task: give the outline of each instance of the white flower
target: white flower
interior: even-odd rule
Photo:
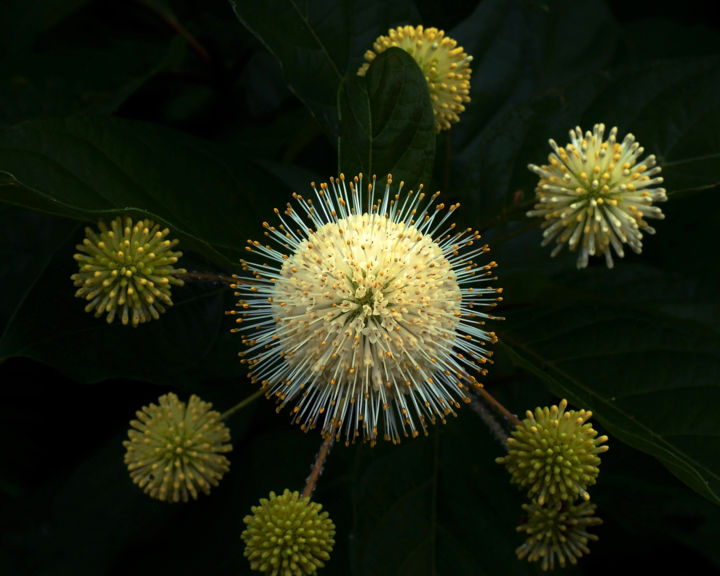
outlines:
[[[293,420],[307,430],[320,425],[324,434],[344,435],[347,443],[359,436],[374,443],[381,427],[381,436],[393,442],[427,428],[427,421],[442,420],[468,399],[469,388],[480,386],[475,377],[492,354],[483,347],[497,338],[485,330],[484,322],[494,317],[483,310],[496,306],[501,290],[489,287],[494,261],[480,267],[471,260],[489,251],[472,228],[457,233],[447,219],[460,205],[455,203],[446,213],[442,203],[430,209],[439,192],[427,201],[423,192],[401,194],[402,184],[393,196],[390,176],[383,195],[376,198],[374,177],[364,201],[362,175],[347,183],[343,175],[314,189],[315,201],[294,194],[300,214],[288,204],[278,226],[263,225],[278,248],[251,241],[246,248],[254,254],[254,261],[242,263],[255,279],[235,284],[240,301],[236,312],[247,349],[242,355],[251,368],[251,376],[284,406],[293,403]]]
[[[664,219],[662,211],[651,203],[667,200],[665,189],[656,186],[663,182],[654,154],[637,163],[644,150],[629,133],[620,144],[616,141],[617,127],[612,128],[607,141],[603,140],[605,124],[597,124],[584,137],[580,127],[569,131],[571,142],[563,148],[558,147],[553,139],[548,140],[555,153],[549,155],[549,164],[538,167],[531,163],[528,168],[541,177],[536,189],[537,204],[526,215],[544,218],[543,247],[555,239],[557,245],[550,255],[555,256],[566,241],[571,251],[578,250],[577,268],[586,268],[589,255],[604,255],[608,267],[613,268],[611,246],[619,257],[624,257],[623,243],[628,244],[635,253],[641,254],[643,231],[653,235],[655,231],[644,218]]]

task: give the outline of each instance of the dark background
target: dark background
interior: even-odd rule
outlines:
[[[287,425],[287,416],[262,399],[232,418],[231,471],[210,496],[182,506],[151,501],[132,484],[122,462],[122,441],[135,411],[171,389],[185,397],[194,392],[224,411],[252,392],[234,356],[241,338],[229,335],[230,319],[213,331],[227,364],[215,364],[216,352],[181,371],[159,364],[154,378],[98,377],[116,349],[114,340],[91,347],[73,342],[64,350],[76,365],[98,367],[83,378],[56,354],[16,351],[0,365],[0,436],[3,448],[0,463],[0,575],[154,574],[246,574],[250,570],[242,554],[243,515],[269,490],[301,489],[321,438]],[[252,154],[273,174],[242,201],[261,214],[313,179],[327,177],[337,170],[336,144],[323,127],[285,85],[280,68],[255,37],[238,22],[229,3],[217,1],[115,2],[67,0],[54,2],[9,2],[0,9],[0,127],[10,127],[28,119],[72,115],[108,115],[166,126],[211,141],[225,160]],[[394,446],[336,446],[315,494],[337,524],[337,546],[323,574],[534,574],[537,569],[514,559],[522,495],[509,485],[507,473],[492,462],[503,450],[472,411],[466,410],[426,438]],[[611,438],[593,498],[604,521],[590,555],[567,573],[598,574],[660,571],[675,563],[688,573],[720,574],[718,506],[696,494],[651,457]],[[615,24],[608,32],[612,53],[599,69],[647,60],[720,54],[720,37],[708,2],[612,3],[607,4]],[[1,230],[2,280],[21,276],[25,263],[16,246],[33,238],[75,238],[63,249],[70,253],[81,232],[74,221],[0,204],[4,221],[23,225]],[[542,383],[501,356],[485,384],[515,413],[557,400]],[[469,2],[416,2],[422,23],[452,30],[475,10]],[[33,325],[40,342],[44,321],[52,331],[63,316],[81,312],[63,309],[52,293],[72,288],[61,280],[50,285]],[[197,313],[218,318],[233,305],[232,295],[209,283],[186,289],[212,295]],[[3,322],[12,317],[17,297],[10,283],[3,291]],[[435,184],[454,183],[439,152],[434,174]],[[164,342],[169,331],[178,326],[170,318],[151,337]],[[421,552],[430,537],[438,544],[431,566]],[[660,264],[667,255],[649,245],[647,261]],[[194,50],[178,33],[178,23],[202,46]],[[52,278],[67,278],[72,271],[58,263]],[[137,332],[113,327],[118,338],[134,339]],[[193,269],[212,267],[202,256],[194,256]],[[525,194],[532,194],[532,175],[519,182]],[[716,272],[703,277],[710,287],[718,288]],[[717,268],[709,248],[703,266]],[[261,217],[247,235],[259,237]],[[716,421],[717,408],[701,416]],[[583,70],[568,70],[564,81]]]

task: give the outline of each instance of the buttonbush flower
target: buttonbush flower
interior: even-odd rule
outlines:
[[[572,410],[566,411],[567,401],[563,399],[558,406],[536,408],[535,413],[527,410],[525,419],[515,428],[507,442],[507,455],[495,460],[506,466],[511,475],[511,481],[528,490],[528,495],[541,505],[548,501],[566,500],[573,501],[579,496],[588,499],[587,487],[595,483],[599,472],[600,454],[608,450],[608,446],[602,444],[607,441],[607,436],[599,436],[588,421],[593,412],[582,410],[576,411]]]
[[[444,204],[431,207],[439,192],[427,200],[423,191],[402,193],[402,182],[394,194],[390,175],[383,195],[376,196],[375,178],[364,195],[362,174],[349,182],[342,176],[313,188],[314,199],[294,194],[299,210],[288,204],[277,225],[263,224],[275,247],[248,240],[247,249],[255,260],[242,263],[252,277],[237,282],[238,310],[234,311],[247,348],[243,355],[254,381],[260,383],[283,406],[293,403],[293,420],[305,430],[320,426],[324,435],[344,433],[347,443],[359,436],[374,443],[378,435],[393,442],[425,430],[428,422],[444,421],[462,401],[469,402],[469,389],[481,386],[473,373],[483,374],[491,354],[484,346],[497,340],[495,334],[484,329],[485,320],[495,318],[485,310],[497,304],[501,290],[489,286],[495,261],[479,266],[472,259],[488,252],[477,231],[467,229],[459,232],[447,221],[459,204],[444,212]]]
[[[334,544],[335,527],[327,512],[323,512],[321,505],[286,489],[282,495],[278,496],[271,491],[268,499],[262,498],[259,505],[252,507],[252,514],[245,517],[243,521],[248,526],[241,535],[246,545],[244,555],[248,558],[252,569],[269,575],[296,576],[312,575],[329,560]]]
[[[586,501],[574,506],[567,503],[560,503],[543,506],[535,502],[522,505],[527,515],[527,521],[516,529],[526,534],[527,538],[525,543],[516,549],[516,553],[520,559],[527,558],[531,562],[540,562],[543,570],[553,570],[557,561],[561,568],[565,568],[567,561],[574,565],[581,556],[589,553],[588,543],[592,540],[598,540],[598,536],[587,533],[587,527],[602,524],[602,520],[594,516],[595,505]]]
[[[571,142],[561,149],[553,139],[548,140],[554,152],[548,156],[549,163],[541,166],[531,164],[527,167],[540,177],[536,190],[536,205],[526,214],[543,218],[543,246],[554,240],[557,244],[550,255],[555,256],[566,242],[571,251],[578,251],[577,268],[586,268],[590,255],[604,255],[607,267],[613,268],[612,248],[619,257],[624,257],[623,244],[628,244],[635,253],[641,253],[643,232],[654,234],[655,230],[647,223],[646,218],[663,219],[664,215],[653,203],[667,200],[665,189],[657,186],[663,182],[654,154],[638,161],[644,150],[630,133],[620,143],[616,141],[617,128],[613,126],[607,140],[603,139],[605,124],[596,124],[591,132],[583,133],[580,127],[569,131]]]
[[[382,35],[377,38],[373,45],[374,50],[368,50],[365,54],[366,63],[362,65],[358,71],[358,75],[364,76],[373,60],[381,53],[391,47],[399,47],[410,54],[422,70],[427,82],[434,111],[436,131],[448,130],[454,122],[459,122],[459,114],[465,110],[464,103],[470,102],[469,92],[471,71],[470,64],[473,56],[468,56],[455,40],[445,36],[444,31],[433,28],[403,26],[388,30],[388,36]]]
[[[122,442],[126,449],[125,460],[133,482],[152,497],[163,501],[186,502],[190,497],[197,499],[199,490],[208,495],[212,486],[216,486],[229,468],[229,460],[222,454],[232,450],[229,431],[217,411],[212,410],[212,405],[192,394],[187,405],[171,393],[159,397],[158,404],[146,406],[136,413],[138,419],[130,421],[129,440]]]
[[[158,318],[171,303],[171,285],[183,285],[183,281],[175,276],[187,272],[173,267],[183,253],[171,250],[179,240],[167,240],[168,228],[161,230],[159,225],[150,220],[140,220],[134,223],[130,217],[116,217],[108,228],[102,219],[99,223],[99,234],[88,227],[82,244],[76,246],[78,252],[74,256],[79,266],[79,271],[70,277],[78,288],[75,295],[88,301],[86,312],[95,311],[95,317],[105,315],[109,324],[118,316],[124,326],[129,323],[133,326]]]

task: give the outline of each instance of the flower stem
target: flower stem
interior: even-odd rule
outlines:
[[[236,279],[228,276],[210,273],[188,271],[182,274],[177,274],[177,277],[185,279],[210,281],[225,284],[231,284],[236,282]]]
[[[334,439],[334,434],[328,434],[325,439],[318,452],[310,474],[307,479],[302,496],[310,498],[314,490],[316,484],[323,470],[325,461],[331,449]]]
[[[512,413],[508,410],[488,392],[483,386],[474,390],[483,397],[483,399],[505,418],[509,422],[514,426],[518,426],[521,423],[517,416]]]
[[[254,393],[223,413],[221,416],[221,420],[225,420],[230,416],[252,402],[265,393],[264,389],[260,388]]]
[[[484,404],[474,398],[469,405],[478,414],[495,438],[504,446],[506,445],[508,435],[504,429],[493,414]]]
[[[187,42],[191,49],[197,53],[206,63],[211,63],[211,57],[206,49],[177,19],[171,10],[163,8],[162,4],[149,0],[139,0],[139,2],[155,13],[159,17],[173,30],[177,33]]]
[[[678,189],[671,190],[667,192],[668,197],[675,199],[688,196],[694,193],[700,192],[712,189],[720,186],[720,182],[714,182],[708,184],[690,188]]]

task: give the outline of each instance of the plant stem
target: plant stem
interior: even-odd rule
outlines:
[[[235,278],[228,276],[210,273],[189,271],[182,274],[177,275],[179,278],[195,280],[201,280],[217,282],[225,284],[231,284],[236,282]]]
[[[260,388],[254,393],[223,413],[221,416],[221,420],[225,420],[230,416],[252,402],[265,393],[264,389]]]
[[[211,57],[206,49],[176,18],[172,11],[159,4],[151,0],[139,0],[139,2],[152,11],[159,17],[173,30],[177,33],[185,40],[192,50],[198,54],[205,62],[210,63]]]
[[[521,423],[517,416],[512,413],[508,410],[488,392],[483,386],[474,390],[483,397],[483,399],[505,418],[508,421],[514,426],[518,426]]]
[[[318,452],[314,463],[305,485],[302,496],[310,498],[311,497],[318,479],[322,473],[325,461],[333,444],[334,438],[334,434],[328,434],[325,439]]]
[[[478,414],[495,438],[504,446],[506,445],[508,435],[491,411],[482,403],[474,398],[470,404],[470,408],[474,410]]]

